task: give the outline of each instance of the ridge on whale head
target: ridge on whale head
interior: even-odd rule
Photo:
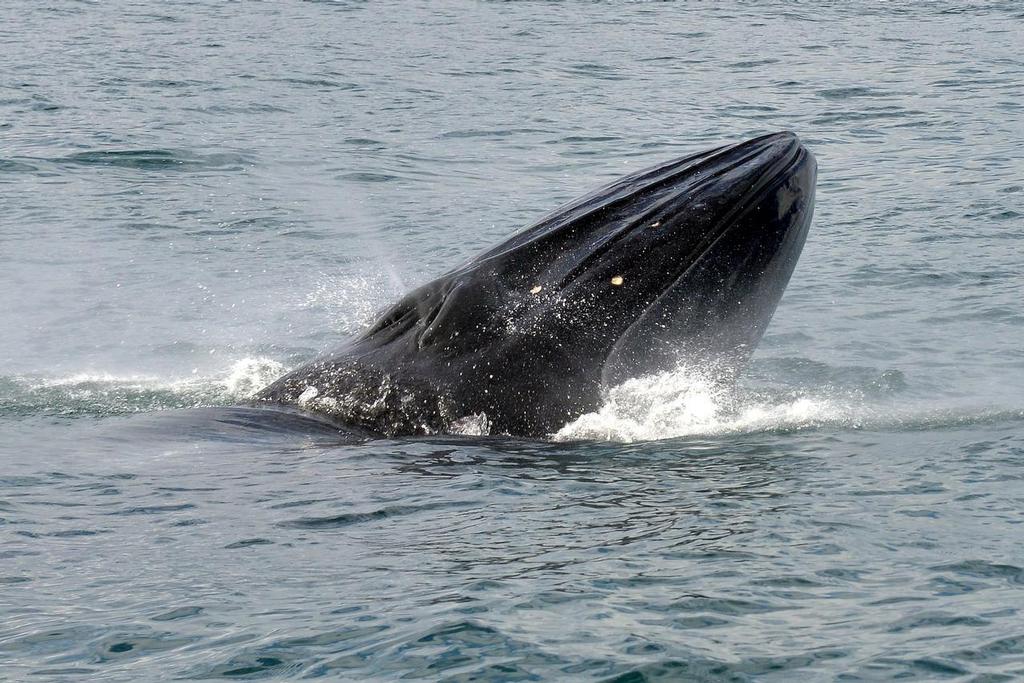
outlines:
[[[461,417],[485,415],[493,433],[543,436],[599,405],[604,390],[629,378],[668,369],[681,360],[739,368],[757,345],[780,299],[803,246],[813,212],[816,160],[793,133],[783,132],[683,157],[633,174],[570,203],[502,243],[404,296],[367,330],[341,347],[286,375],[258,394],[255,400],[290,404],[386,435],[442,433]]]

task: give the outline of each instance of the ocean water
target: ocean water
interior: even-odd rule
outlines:
[[[188,2],[7,0],[0,10],[0,679],[13,681],[285,679],[471,681],[1009,681],[1024,678],[1024,12],[1018,1],[888,3]],[[797,131],[820,160],[815,220],[798,268],[752,364],[735,387],[723,388],[694,366],[617,386],[602,407],[541,441],[463,434],[351,444],[306,424],[260,424],[240,409],[229,432],[207,429],[209,407],[237,405],[266,383],[362,328],[397,295],[509,235],[565,201],[629,171],[691,151],[785,128]]]

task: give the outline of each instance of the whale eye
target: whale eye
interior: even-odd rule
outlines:
[[[624,282],[624,278],[620,275],[616,275],[611,278],[611,284],[614,286],[621,286]]]

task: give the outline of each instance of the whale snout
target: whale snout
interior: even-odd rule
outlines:
[[[330,415],[335,420],[388,435],[442,432],[461,416],[484,415],[493,430],[509,434],[544,435],[597,406],[605,386],[672,367],[678,360],[740,367],[760,340],[789,280],[805,240],[813,211],[816,161],[794,133],[779,132],[675,159],[624,177],[554,211],[535,224],[444,275],[413,290],[383,314],[369,329],[337,350],[285,376],[259,394],[256,400],[289,403]],[[318,388],[315,400],[302,402],[310,386]]]
[[[662,266],[651,268],[649,303],[634,311],[633,322],[619,336],[607,356],[602,373],[603,384],[612,386],[632,377],[663,370],[681,361],[736,369],[744,363],[759,342],[791,276],[807,235],[813,212],[817,162],[795,133],[782,131],[711,152],[685,177],[680,177],[677,228],[671,244],[660,244]],[[700,192],[693,198],[695,181]]]

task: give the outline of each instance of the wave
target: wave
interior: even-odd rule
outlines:
[[[652,441],[695,436],[716,436],[747,433],[782,433],[823,428],[891,430],[935,429],[1024,418],[1023,410],[991,407],[946,407],[903,400],[898,394],[882,395],[872,392],[877,382],[870,382],[863,388],[829,384],[805,387],[789,387],[784,390],[725,384],[714,373],[683,366],[670,371],[630,380],[610,390],[600,408],[568,423],[551,437],[556,441],[590,440],[622,442]]]
[[[31,173],[48,172],[56,168],[72,168],[81,167],[92,168],[103,167],[145,172],[217,172],[240,171],[256,165],[256,161],[248,156],[230,151],[203,154],[183,149],[95,149],[73,153],[59,157],[35,157],[29,156],[0,159],[0,173]]]
[[[845,382],[834,381],[843,374],[837,369],[816,381],[803,377],[753,375],[735,385],[720,381],[716,372],[681,367],[671,371],[629,380],[609,391],[599,409],[576,418],[550,436],[552,441],[647,442],[689,437],[708,437],[760,433],[786,433],[821,429],[910,431],[939,429],[1024,420],[1024,409],[969,405],[961,399],[946,405],[907,396],[903,383],[889,384],[880,392],[878,377],[862,371]],[[86,372],[57,377],[32,376],[0,377],[0,416],[101,417],[175,409],[239,405],[289,369],[272,358],[254,356],[236,360],[224,370],[206,375],[165,378],[150,375]],[[466,436],[484,436],[491,432],[486,414],[466,416],[452,424],[449,433]]]
[[[227,370],[206,376],[194,375],[170,379],[147,375],[82,372],[62,377],[25,376],[0,377],[0,415],[19,416],[45,415],[67,417],[92,416],[96,417],[181,408],[204,407],[242,402],[288,369],[279,362],[265,357],[248,357],[235,361]]]

